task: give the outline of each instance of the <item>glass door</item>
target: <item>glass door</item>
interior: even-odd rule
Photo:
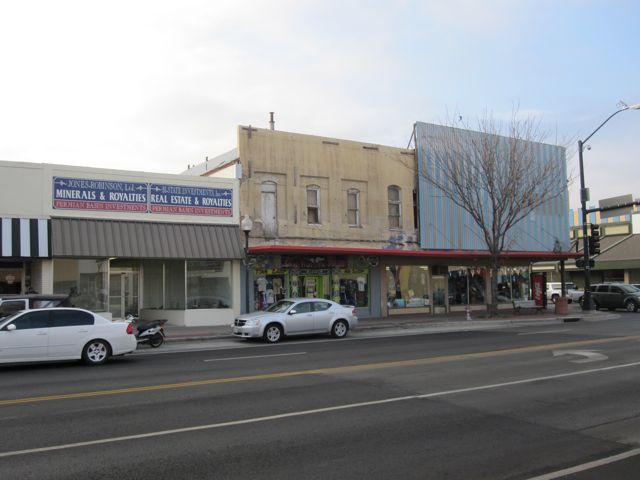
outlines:
[[[128,315],[138,316],[139,310],[139,272],[136,270],[126,270],[112,269],[110,274],[109,301],[109,310],[112,314],[113,318],[124,318]]]

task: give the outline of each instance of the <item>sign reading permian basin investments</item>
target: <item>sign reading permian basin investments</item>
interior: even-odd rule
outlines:
[[[53,209],[132,212],[183,215],[210,216],[233,216],[232,189],[147,183],[69,178],[65,177],[53,177]]]

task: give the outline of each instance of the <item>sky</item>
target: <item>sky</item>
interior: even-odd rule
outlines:
[[[191,0],[31,1],[0,0],[0,160],[174,173],[235,148],[238,124],[268,128],[269,112],[275,112],[276,129],[407,148],[415,121],[446,123],[460,115],[472,128],[485,114],[499,120],[511,118],[512,111],[536,119],[548,134],[547,143],[567,145],[571,207],[579,206],[577,140],[587,138],[622,102],[640,104],[640,2],[633,0],[427,0],[419,1]],[[640,198],[638,177],[640,110],[627,110],[615,116],[589,140],[584,156],[585,180],[593,200],[626,194]]]

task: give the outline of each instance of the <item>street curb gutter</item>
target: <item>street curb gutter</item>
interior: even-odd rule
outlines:
[[[447,333],[461,331],[472,331],[493,328],[532,324],[545,324],[577,322],[585,318],[580,316],[574,316],[560,317],[549,317],[521,319],[514,318],[502,320],[464,320],[433,322],[382,322],[378,324],[362,325],[357,326],[357,331],[368,330],[399,329],[420,329],[423,334]],[[198,335],[189,334],[185,335],[177,334],[173,336],[169,333],[164,341],[171,342],[191,342],[238,338],[229,333],[218,333]],[[618,317],[616,315],[603,315],[590,320],[607,320]]]

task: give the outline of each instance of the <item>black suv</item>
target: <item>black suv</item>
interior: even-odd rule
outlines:
[[[612,283],[610,284],[596,284],[591,286],[591,295],[596,309],[603,308],[607,308],[610,310],[614,310],[618,308],[623,308],[630,312],[636,312],[640,307],[640,290],[633,285],[621,283]]]

